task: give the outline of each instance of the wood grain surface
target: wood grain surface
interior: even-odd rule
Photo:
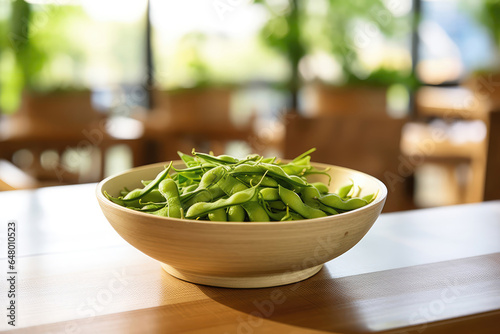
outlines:
[[[0,193],[2,229],[0,243],[5,246],[5,227],[8,220],[16,220],[18,227],[18,309],[16,330],[8,326],[5,317],[0,323],[0,330],[18,333],[329,333],[498,333],[500,319],[500,201],[389,214],[383,214],[361,242],[345,254],[327,263],[319,273],[309,279],[295,284],[263,289],[230,289],[209,287],[185,282],[168,275],[156,261],[139,252],[120,238],[103,217],[93,196],[95,185],[46,188],[33,191],[16,191]],[[6,268],[6,251],[0,252],[0,268]],[[6,300],[4,289],[6,282],[1,280],[2,301]]]

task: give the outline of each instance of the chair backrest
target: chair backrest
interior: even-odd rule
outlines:
[[[307,118],[296,115],[288,115],[285,119],[285,158],[293,158],[313,147],[317,149],[312,155],[312,160],[325,163],[342,166],[365,172],[383,181],[388,188],[389,194],[384,211],[395,211],[413,208],[411,182],[407,177],[411,176],[401,167],[405,162],[399,147],[402,128],[406,121],[405,119],[393,119],[387,116],[365,117],[355,117],[347,115],[335,115]]]

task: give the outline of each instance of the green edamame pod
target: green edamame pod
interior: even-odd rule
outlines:
[[[190,192],[182,193],[181,200],[183,203],[191,199],[195,196],[203,192],[208,188],[215,184],[225,175],[225,171],[223,166],[219,166],[210,170],[204,174],[199,183],[196,189],[195,189]],[[206,200],[212,200],[212,198]]]
[[[329,189],[327,185],[321,182],[316,182],[311,185],[317,189],[318,189],[319,193],[321,194],[325,194],[329,193]]]
[[[271,220],[276,221],[281,221],[287,214],[287,210],[286,212],[287,207],[285,205],[283,210],[273,211],[270,205],[269,204],[274,202],[264,202],[262,206]],[[279,201],[279,202],[283,203],[280,201]]]
[[[139,203],[157,202],[161,202],[165,201],[165,199],[159,190],[160,189],[153,189],[147,194],[141,197],[139,201],[141,202]]]
[[[276,159],[276,157],[271,157],[269,158],[265,158],[261,160],[264,163],[274,163]]]
[[[313,208],[303,203],[299,196],[296,193],[281,186],[279,186],[279,194],[282,201],[288,206],[296,212],[305,218],[315,218],[327,216],[326,213],[318,209]]]
[[[342,198],[346,198],[349,192],[350,192],[354,185],[354,183],[351,183],[351,184],[341,187],[337,192],[338,196]]]
[[[182,192],[183,194],[187,194],[197,189],[198,188],[198,184],[193,184],[189,186],[183,188]]]
[[[267,213],[263,207],[256,201],[248,201],[247,203],[243,203],[242,206],[246,212],[250,221],[253,222],[266,222],[270,221],[270,219]]]
[[[287,207],[281,200],[275,201],[266,202],[269,207],[270,208],[274,210],[282,211],[286,210],[286,206]]]
[[[141,184],[144,186],[146,186],[154,180],[141,180]]]
[[[198,202],[210,202],[216,200],[225,195],[226,195],[222,190],[221,188],[216,185],[213,186],[207,189],[202,189],[199,191],[193,196],[186,201],[183,201],[182,196],[181,199],[181,203],[183,203],[183,207],[187,208]]]
[[[245,219],[245,211],[241,205],[233,205],[228,208],[227,217],[228,217],[228,221],[235,222],[243,222]]]
[[[226,210],[225,208],[221,208],[210,212],[208,213],[208,217],[210,221],[218,221],[223,222],[227,221],[227,217]]]
[[[378,191],[377,193],[373,193],[365,196],[363,197],[362,198],[362,199],[367,201],[367,203],[372,203],[370,202],[374,201],[378,194]]]
[[[195,161],[194,157],[190,156],[179,151],[177,152],[182,161],[184,162],[187,167],[192,167],[200,165]]]
[[[136,210],[144,212],[155,211],[163,208],[164,206],[165,208],[166,203],[153,203],[145,205],[143,207],[139,209],[134,209]]]
[[[284,171],[289,175],[295,175],[295,176],[299,175],[303,175],[307,168],[303,166],[299,166],[291,164],[287,164],[289,165],[285,165],[281,166]]]
[[[262,197],[265,201],[275,201],[280,200],[279,192],[277,188],[262,188],[260,191],[260,193]]]
[[[248,187],[238,180],[232,176],[226,173],[220,179],[217,183],[218,186],[229,196],[230,196],[238,192],[248,189]]]
[[[318,200],[319,205],[319,209],[320,209],[330,215],[335,215],[339,213],[334,209],[321,203]]]
[[[229,163],[235,163],[239,162],[239,159],[236,158],[229,155],[220,155],[216,157],[221,161],[223,161]]]
[[[262,177],[261,175],[238,175],[237,179],[243,182],[247,185],[249,186],[253,186],[259,183],[260,181],[260,185],[264,187],[268,187],[277,188],[278,186],[278,182],[272,178],[267,176]]]
[[[276,179],[280,184],[283,183],[289,185],[290,187],[301,188],[299,187],[309,186],[309,184],[300,178],[292,178],[287,174],[283,170],[280,166],[270,164],[260,163],[255,165],[247,164],[242,164],[235,167],[229,174],[236,176],[245,175],[264,175],[266,172],[268,176]]]
[[[198,188],[207,188],[216,183],[217,183],[220,178],[225,174],[225,170],[223,166],[220,166],[213,168],[205,173],[201,179]]]
[[[126,206],[132,202],[135,202],[150,192],[155,188],[157,188],[159,183],[167,177],[172,165],[171,161],[167,168],[166,168],[158,174],[154,180],[149,183],[142,189],[136,189],[128,193],[125,197],[121,198],[121,197],[116,198],[111,196],[105,192],[104,195],[109,199],[115,203],[124,206]]]
[[[332,194],[325,195],[319,198],[319,201],[323,204],[332,208],[347,211],[353,210],[359,208],[368,204],[368,202],[361,198],[354,198],[343,200],[338,194],[330,193]]]
[[[129,192],[131,193],[127,194],[123,199],[124,202],[136,200],[144,196],[150,192],[155,188],[165,179],[171,169],[172,163],[171,161],[170,163],[167,168],[166,168],[156,176],[156,178],[141,190],[137,192],[138,191]]]
[[[214,202],[201,202],[193,204],[186,212],[186,218],[193,218],[200,217],[207,214],[212,211],[221,208],[225,208],[234,205],[240,205],[248,202],[257,197],[258,189],[259,188],[255,187],[253,188],[249,188],[245,190],[237,192],[228,198],[222,198]]]
[[[316,187],[312,186],[314,187],[306,187],[302,189],[301,188],[300,194],[301,192],[303,202],[307,205],[313,208],[319,209],[320,205],[320,204],[317,199],[321,196],[319,191]]]
[[[160,182],[159,186],[159,190],[166,200],[167,200],[166,213],[168,217],[177,218],[182,218],[182,211],[181,206],[180,199],[177,186],[174,180],[170,179],[167,179]]]
[[[193,155],[197,158],[202,160],[203,161],[209,163],[213,163],[219,165],[223,165],[234,164],[238,162],[239,160],[233,157],[227,155],[215,156],[203,153],[195,152],[193,150]]]

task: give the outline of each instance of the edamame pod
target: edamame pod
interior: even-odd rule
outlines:
[[[245,219],[245,211],[241,205],[233,205],[228,208],[227,217],[228,215],[228,221],[235,222],[243,222]]]
[[[311,184],[313,185],[312,186],[316,188],[320,193],[321,194],[327,194],[329,191],[329,189],[327,185],[321,182],[315,182]]]
[[[226,210],[225,208],[221,208],[216,210],[215,210],[208,213],[208,217],[210,221],[218,221],[223,222],[227,221],[227,217]]]
[[[247,203],[243,203],[242,206],[246,212],[251,222],[266,222],[270,221],[269,215],[267,214],[265,209],[256,201],[248,201]]]
[[[167,217],[178,218],[182,218],[182,210],[177,186],[174,180],[170,179],[166,179],[161,181],[159,185],[159,190],[165,198],[167,202],[165,213],[166,213]]]
[[[349,192],[350,192],[353,187],[354,183],[351,183],[351,184],[341,187],[337,192],[337,193],[340,198],[346,198]]]
[[[275,201],[280,200],[279,192],[278,189],[274,188],[262,188],[260,191],[260,193],[262,197],[265,201]]]
[[[281,186],[279,186],[279,194],[282,201],[288,206],[296,212],[305,218],[315,218],[327,216],[326,213],[318,209],[313,208],[303,203],[299,196],[296,193]]]
[[[223,198],[218,200],[214,202],[201,202],[193,204],[186,212],[186,218],[194,218],[203,216],[214,210],[228,207],[234,205],[240,205],[248,202],[255,198],[259,188],[255,187],[253,188],[249,188],[245,190],[237,192],[228,198]]]
[[[361,198],[354,198],[343,200],[338,194],[330,193],[332,194],[325,195],[319,198],[320,202],[325,205],[332,208],[337,209],[348,211],[360,208],[368,204],[368,202]]]

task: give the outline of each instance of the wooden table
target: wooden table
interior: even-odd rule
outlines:
[[[46,188],[33,191],[14,191],[0,193],[1,241],[0,265],[3,274],[1,282],[2,317],[0,330],[12,330],[16,333],[242,333],[356,333],[373,332],[396,333],[498,333],[500,326],[500,201],[404,212],[383,214],[361,242],[342,256],[327,263],[321,271],[310,279],[291,285],[262,289],[227,289],[196,285],[176,279],[164,272],[158,263],[139,252],[120,238],[101,213],[94,195],[95,184]],[[7,325],[7,256],[6,237],[7,223],[13,219],[17,225],[16,328]]]

